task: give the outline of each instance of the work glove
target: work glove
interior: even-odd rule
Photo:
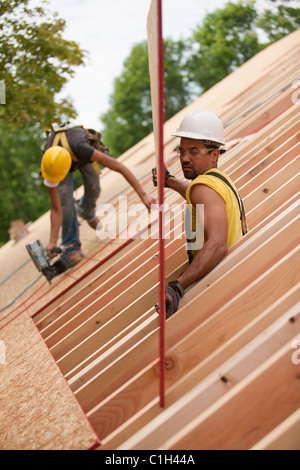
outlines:
[[[157,168],[153,168],[155,169],[152,169],[152,178],[154,186],[157,187],[158,183],[157,181],[158,179]],[[170,178],[174,178],[176,177],[172,176],[166,166],[164,166],[165,172],[165,187],[169,187],[167,185],[167,180]]]
[[[170,318],[173,314],[177,312],[181,298],[184,296],[184,290],[180,283],[177,281],[171,281],[165,290],[166,302],[166,319]]]

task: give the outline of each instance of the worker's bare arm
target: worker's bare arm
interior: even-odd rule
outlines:
[[[227,247],[228,221],[226,212],[225,203],[221,196],[212,189],[204,185],[197,185],[192,189],[191,198],[193,205],[204,204],[204,236],[206,241],[187,270],[182,274],[178,280],[183,287],[185,289],[206,275],[225,257],[228,251]]]
[[[147,194],[139,182],[133,174],[125,165],[106,154],[103,153],[95,149],[92,156],[91,161],[96,161],[102,165],[108,168],[121,174],[135,190],[149,211],[151,209],[151,205],[156,203],[154,198]]]
[[[51,252],[54,248],[57,248],[57,242],[60,228],[62,223],[63,215],[58,191],[56,187],[54,188],[47,188],[50,198],[51,203],[50,216],[50,222],[51,226],[49,244],[47,248],[48,255],[51,257],[54,256]]]
[[[186,199],[186,193],[190,183],[189,181],[181,180],[178,179],[174,177],[170,177],[167,181],[167,187],[177,192],[185,199]]]

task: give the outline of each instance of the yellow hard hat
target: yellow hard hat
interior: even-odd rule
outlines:
[[[41,170],[43,178],[51,182],[59,182],[63,180],[66,176],[71,168],[72,160],[70,153],[64,148],[60,146],[52,146],[44,153],[41,164]]]

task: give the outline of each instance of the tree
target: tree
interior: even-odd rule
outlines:
[[[0,197],[1,201],[0,212],[0,245],[9,240],[8,231],[10,221],[20,218],[26,223],[39,217],[49,206],[47,194],[39,177],[42,148],[44,141],[42,130],[48,128],[51,122],[74,118],[76,114],[71,102],[67,100],[56,101],[56,96],[69,78],[73,76],[75,67],[83,65],[86,54],[75,42],[64,40],[62,36],[66,22],[41,7],[29,8],[30,0],[0,0],[0,80],[5,83],[6,93],[6,105],[0,105]]]
[[[103,137],[113,156],[118,156],[138,142],[152,131],[152,113],[148,57],[148,48],[146,40],[134,46],[129,56],[123,64],[123,73],[114,81],[114,90],[109,100],[110,108],[101,118],[104,124]],[[184,67],[186,47],[183,41],[174,42],[170,39],[165,39],[165,115],[167,120],[190,102],[191,98],[190,86],[187,74]]]
[[[254,6],[254,0],[247,3],[242,2],[234,3],[230,2],[223,8],[218,9],[211,13],[207,14],[202,23],[193,33],[192,37],[193,49],[196,50],[191,56],[187,64],[190,74],[191,80],[198,84],[202,91],[206,91],[241,65],[261,50],[264,46],[260,44],[258,35],[255,29],[255,21],[257,20],[258,14]]]
[[[71,103],[67,100],[56,101],[55,97],[60,91],[69,78],[73,76],[75,67],[83,64],[86,54],[75,42],[65,40],[62,36],[65,26],[65,21],[41,7],[29,8],[30,0],[0,0],[0,79],[5,81],[6,89],[6,106],[0,108],[0,121],[24,127],[28,123],[39,122],[45,129],[54,120],[59,120],[63,117],[74,118],[76,114]]]
[[[286,35],[300,28],[300,8],[294,7],[292,0],[269,0],[272,5],[272,9],[267,8],[258,19],[257,24],[258,28],[261,28],[267,35],[270,44],[280,39]]]
[[[201,25],[196,28],[192,35],[190,48],[196,51],[192,54],[187,62],[187,67],[190,73],[190,79],[199,86],[199,92],[206,91],[267,46],[293,31],[299,27],[300,9],[291,7],[289,0],[269,0],[273,4],[272,9],[265,9],[260,15],[253,0],[247,2],[228,2],[224,8],[219,8],[205,17]],[[269,41],[262,40],[262,31]]]
[[[23,219],[25,223],[36,219],[49,208],[49,204],[47,192],[39,175],[41,154],[41,149],[43,138],[38,128],[33,128],[29,126],[20,132],[20,128],[9,125],[2,124],[0,128],[0,139],[1,143],[0,152],[0,198],[1,202],[0,209],[0,245],[9,240],[8,229],[11,221],[19,218]]]

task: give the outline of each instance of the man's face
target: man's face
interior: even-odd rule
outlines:
[[[184,175],[186,179],[193,180],[197,178],[198,176],[203,174],[210,169],[216,167],[218,159],[219,154],[219,150],[206,147],[206,145],[196,140],[182,138],[180,144],[178,148],[178,154],[180,158],[183,171]]]

